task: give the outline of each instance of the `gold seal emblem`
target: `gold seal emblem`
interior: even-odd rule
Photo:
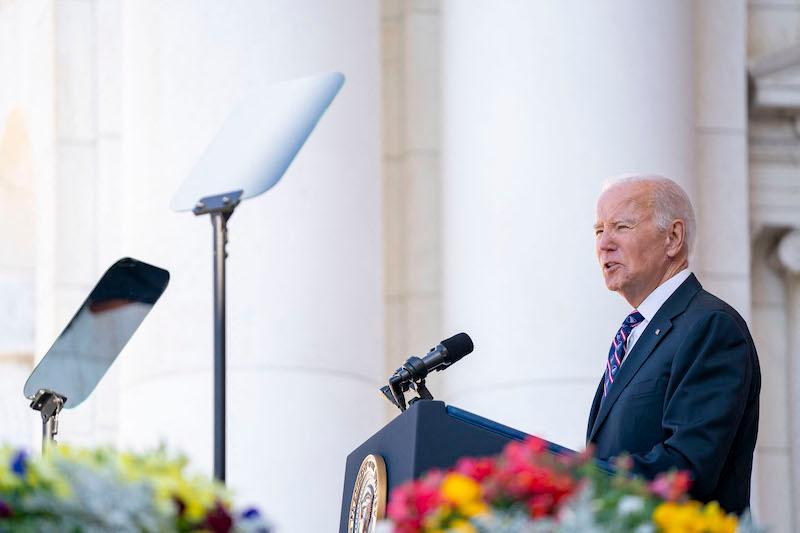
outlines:
[[[379,520],[384,519],[387,495],[387,484],[385,463],[381,456],[371,454],[366,456],[362,462],[357,475],[352,494],[348,520],[348,533],[373,533]]]

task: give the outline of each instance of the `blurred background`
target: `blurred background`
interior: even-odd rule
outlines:
[[[228,271],[228,481],[243,501],[259,504],[283,532],[331,531],[338,522],[346,455],[396,414],[376,390],[395,367],[460,330],[471,334],[476,353],[427,383],[437,398],[567,446],[582,449],[591,399],[602,373],[609,340],[629,309],[620,297],[606,291],[594,259],[594,203],[605,178],[630,171],[668,175],[686,188],[698,214],[699,238],[691,267],[706,288],[731,303],[748,321],[759,348],[763,377],[753,503],[758,518],[783,533],[800,529],[800,20],[799,0],[678,0],[538,1],[442,0],[0,0],[0,441],[36,447],[40,420],[21,393],[24,380],[109,265],[126,255],[169,269],[172,283],[89,401],[61,415],[61,442],[142,449],[164,443],[191,456],[197,469],[212,472],[212,313],[211,228],[207,218],[170,212],[169,201],[239,99],[264,84],[334,70],[345,73],[345,85],[277,188],[240,206],[231,220]]]

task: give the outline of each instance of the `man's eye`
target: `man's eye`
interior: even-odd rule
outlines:
[[[603,233],[603,230],[601,229],[596,229],[595,231],[595,235],[598,236]]]
[[[616,228],[617,230],[621,230],[630,229],[630,226],[625,224],[619,224],[621,225],[617,225]]]

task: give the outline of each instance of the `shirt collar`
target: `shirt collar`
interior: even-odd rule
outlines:
[[[691,274],[690,269],[684,269],[667,280],[660,285],[639,305],[637,309],[642,315],[646,321],[650,321],[665,302],[674,292]]]

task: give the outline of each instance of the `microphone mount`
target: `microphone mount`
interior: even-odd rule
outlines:
[[[418,395],[411,399],[408,403],[408,406],[420,400],[434,400],[433,396],[427,387],[425,382],[428,372],[428,370],[421,358],[412,355],[400,368],[399,367],[389,379],[389,384],[384,386],[380,389],[386,398],[402,412],[407,408],[405,393],[413,389]]]
[[[405,393],[413,389],[418,395],[407,403],[412,404],[420,400],[432,400],[433,396],[428,389],[425,382],[427,375],[432,371],[442,371],[473,351],[474,346],[469,336],[463,332],[444,340],[430,350],[424,358],[413,356],[408,358],[402,366],[395,371],[389,379],[389,383],[380,389],[387,400],[404,412],[407,408]]]

